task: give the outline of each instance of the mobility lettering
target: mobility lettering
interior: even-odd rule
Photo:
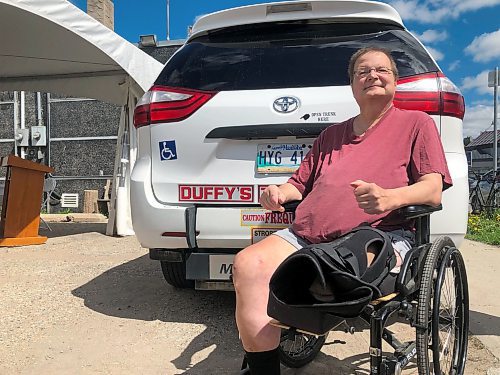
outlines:
[[[222,263],[219,272],[221,274],[225,274],[232,275],[232,264],[224,263]]]

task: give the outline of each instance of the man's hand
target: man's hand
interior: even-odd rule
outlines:
[[[379,214],[394,209],[391,199],[390,191],[381,187],[374,183],[369,183],[361,180],[357,180],[350,183],[354,190],[354,194],[359,207],[369,214]]]
[[[284,212],[284,207],[281,205],[286,202],[286,198],[285,194],[281,191],[279,187],[275,185],[269,185],[263,192],[261,196],[259,201],[263,208],[271,211],[275,211]]]

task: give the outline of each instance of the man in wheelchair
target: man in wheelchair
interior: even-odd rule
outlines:
[[[236,292],[236,320],[251,374],[280,374],[280,364],[278,348],[280,341],[280,329],[270,324],[271,319],[267,313],[270,280],[273,274],[288,256],[307,245],[330,242],[364,223],[387,234],[394,249],[396,262],[391,264],[391,273],[396,273],[403,262],[406,254],[414,245],[414,222],[392,214],[399,208],[412,205],[440,206],[442,192],[452,184],[436,125],[430,116],[422,112],[396,109],[393,104],[398,74],[395,62],[388,51],[377,48],[363,48],[352,56],[348,69],[353,95],[360,108],[360,114],[342,123],[331,126],[320,134],[309,153],[293,176],[284,185],[267,187],[260,199],[261,205],[268,210],[283,211],[285,202],[300,201],[292,227],[280,231],[244,249],[236,255],[233,267],[233,280]],[[352,249],[358,262],[368,269],[380,253],[380,246],[373,244]],[[336,285],[331,285],[330,293],[316,296],[318,300],[335,296]],[[312,282],[310,291],[314,296],[315,286]]]

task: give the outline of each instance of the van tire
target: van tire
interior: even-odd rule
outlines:
[[[161,261],[161,269],[164,277],[168,284],[176,288],[189,288],[193,289],[195,284],[194,280],[186,280],[186,264],[185,260],[180,262]]]

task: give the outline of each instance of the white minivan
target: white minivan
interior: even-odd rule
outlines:
[[[399,15],[392,7],[384,3],[358,0],[312,0],[261,4],[225,10],[201,17],[195,24],[187,41],[169,60],[152,87],[137,104],[134,115],[138,138],[138,156],[131,177],[131,202],[133,227],[142,246],[150,249],[150,259],[160,260],[166,281],[176,287],[194,287],[201,289],[229,289],[233,255],[241,249],[290,224],[293,218],[291,213],[274,213],[263,210],[258,203],[260,194],[267,185],[284,183],[308,151],[314,139],[326,127],[356,115],[359,109],[352,95],[347,70],[350,55],[363,46],[379,46],[390,50],[397,64],[400,76],[394,104],[400,108],[423,110],[432,116],[440,133],[454,185],[443,194],[443,211],[431,215],[431,236],[448,235],[459,245],[466,232],[468,201],[467,163],[462,140],[462,121],[464,114],[464,100],[459,90],[443,73],[423,45],[405,28]]]

